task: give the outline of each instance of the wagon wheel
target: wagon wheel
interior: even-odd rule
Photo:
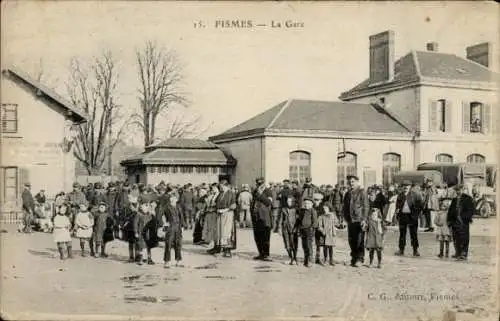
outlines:
[[[490,204],[488,202],[484,202],[480,208],[480,216],[483,218],[488,218],[491,214],[492,211],[491,208]]]

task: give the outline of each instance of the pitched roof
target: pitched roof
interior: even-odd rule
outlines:
[[[13,66],[12,66],[3,70],[4,75],[13,76],[27,85],[37,92],[37,95],[42,94],[64,110],[72,113],[69,116],[72,120],[79,123],[86,122],[89,116],[83,111],[75,106],[51,89],[32,78],[27,74],[21,70]]]
[[[169,139],[157,144],[148,146],[144,152],[124,160],[120,164],[123,166],[146,165],[158,164],[165,165],[207,165],[232,166],[236,164],[236,160],[225,150],[210,142],[198,139],[190,139],[176,138],[174,139]]]
[[[385,110],[369,104],[362,104],[341,102],[306,100],[293,99],[285,101],[263,113],[241,124],[236,126],[221,134],[208,138],[212,141],[235,138],[247,135],[250,132],[261,133],[268,132],[307,131],[361,133],[402,133],[406,134],[410,131]],[[259,124],[258,128],[251,128],[247,123]],[[274,118],[269,117],[270,113],[274,115]],[[241,128],[241,132],[236,130]]]
[[[461,81],[471,83],[497,83],[500,79],[500,75],[481,65],[475,62],[453,54],[425,51],[412,51],[395,62],[393,80],[389,82],[375,84],[371,83],[369,78],[363,81],[349,90],[340,94],[340,99],[344,100],[348,100],[353,96],[368,93],[389,87],[395,87],[406,84],[417,84],[423,80],[430,79],[434,81]]]
[[[169,138],[157,144],[152,145],[148,146],[148,149],[164,148],[175,149],[217,149],[218,147],[214,144],[208,141],[203,140],[199,139],[174,138]]]

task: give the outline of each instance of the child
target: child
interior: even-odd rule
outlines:
[[[282,207],[279,215],[278,222],[275,232],[277,233],[280,226],[281,228],[284,245],[290,259],[290,265],[297,264],[297,253],[298,237],[298,233],[295,226],[297,218],[297,212],[296,207],[294,203],[294,197],[290,195],[287,198],[286,203],[286,207]]]
[[[56,214],[54,218],[54,227],[53,232],[54,240],[57,245],[61,260],[64,260],[64,249],[66,248],[68,254],[68,258],[73,258],[72,253],[71,234],[70,236],[71,223],[67,215],[68,209],[66,205],[62,203],[57,209]]]
[[[106,211],[107,207],[106,202],[100,202],[98,205],[98,209],[95,214],[93,234],[92,238],[95,243],[95,253],[94,251],[96,257],[108,257],[105,250],[106,243],[114,239],[112,229],[114,225],[114,221],[110,214]],[[100,254],[98,253],[100,249]]]
[[[138,265],[142,265],[142,259],[143,255],[141,253],[146,247],[147,253],[147,264],[151,265],[155,264],[151,256],[151,250],[153,247],[152,240],[153,242],[156,234],[156,245],[158,244],[157,235],[157,228],[155,224],[154,232],[152,228],[153,225],[151,221],[156,221],[155,217],[154,212],[152,213],[151,205],[148,201],[144,199],[140,206],[139,210],[134,220],[134,227],[135,239],[137,240],[138,244],[137,250],[140,252],[136,261]]]
[[[182,256],[181,252],[182,248],[182,233],[183,215],[178,204],[178,199],[176,194],[172,193],[170,196],[170,203],[167,205],[162,214],[163,228],[166,234],[165,239],[164,266],[164,268],[170,268],[171,254],[172,247],[174,249],[175,253],[176,266],[182,267],[181,260],[182,260]]]
[[[80,204],[78,213],[76,214],[75,221],[76,236],[80,241],[81,253],[82,257],[85,257],[85,243],[88,243],[90,248],[92,247],[90,240],[92,236],[94,221],[93,215],[88,211],[88,203],[85,201]]]
[[[447,211],[448,206],[445,201],[441,205],[440,211],[437,211],[434,220],[434,224],[436,227],[436,238],[439,243],[440,247],[440,251],[438,257],[443,259],[443,257],[448,258],[449,256],[449,244],[451,240],[451,235],[450,230],[447,224],[447,217],[448,209]]]
[[[324,214],[318,217],[318,231],[321,235],[324,242],[323,248],[324,260],[325,264],[328,257],[329,260],[329,265],[334,266],[335,264],[333,258],[333,247],[335,246],[336,228],[336,214],[332,212],[329,206],[325,204],[323,207],[323,212]]]
[[[315,263],[319,265],[323,265],[323,264],[320,259],[320,256],[321,248],[324,248],[324,237],[316,228],[314,231],[315,240],[316,254],[315,259]],[[318,220],[324,213],[323,212],[323,195],[320,193],[314,193],[313,196],[313,208],[318,216]]]
[[[317,226],[317,214],[313,207],[313,202],[311,198],[305,197],[303,203],[304,208],[301,209],[298,219],[296,222],[296,229],[299,230],[304,253],[304,267],[311,267],[310,262],[312,258],[312,247],[313,243],[314,231]]]
[[[381,268],[382,258],[383,242],[385,230],[385,227],[382,223],[382,215],[379,209],[375,208],[372,208],[365,226],[366,234],[366,239],[365,246],[369,253],[369,266],[367,267],[372,267],[374,255],[375,250],[377,253],[377,268]]]
[[[129,195],[129,206],[124,212],[124,216],[122,220],[123,239],[128,242],[129,256],[129,263],[137,262],[139,260],[140,250],[141,250],[139,246],[138,241],[135,237],[134,225],[134,221],[139,209],[138,206],[138,197],[131,195]]]

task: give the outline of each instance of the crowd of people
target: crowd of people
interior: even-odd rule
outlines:
[[[315,186],[309,177],[302,186],[296,181],[284,180],[281,184],[267,183],[259,177],[252,188],[246,183],[239,190],[226,181],[210,184],[176,186],[163,182],[155,186],[114,181],[106,186],[100,183],[83,186],[74,182],[72,192],[56,194],[53,206],[49,206],[43,191],[32,197],[30,183],[26,184],[22,197],[24,220],[23,232],[32,233],[32,225],[41,230],[52,232],[61,259],[72,258],[72,237],[80,239],[81,256],[107,257],[106,244],[115,239],[120,239],[128,243],[130,263],[153,265],[152,251],[161,241],[165,243],[163,260],[165,269],[171,267],[173,249],[175,266],[182,266],[182,245],[183,229],[192,231],[193,243],[211,247],[206,253],[230,258],[237,247],[238,228],[252,228],[258,254],[254,260],[270,261],[270,246],[271,232],[280,233],[291,265],[298,264],[297,256],[299,239],[302,245],[304,266],[335,265],[334,254],[338,231],[346,228],[351,258],[350,265],[356,267],[365,262],[365,252],[369,257],[368,266],[372,266],[376,253],[378,269],[382,267],[382,254],[387,226],[399,225],[399,249],[395,254],[404,257],[408,230],[414,257],[420,256],[418,235],[419,219],[425,223],[427,232],[436,232],[440,258],[449,257],[449,243],[454,244],[456,260],[466,260],[468,256],[469,228],[474,210],[473,200],[464,184],[455,186],[456,193],[446,202],[440,202],[437,190],[429,180],[422,186],[406,181],[400,186],[392,185],[387,188],[375,185],[365,189],[360,186],[358,176],[347,176],[347,184]]]

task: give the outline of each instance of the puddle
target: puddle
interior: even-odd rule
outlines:
[[[206,276],[204,278],[208,279],[212,279],[229,280],[233,280],[237,278],[233,276]]]
[[[5,229],[1,229],[0,232],[1,233],[7,233],[9,232]]]
[[[323,318],[323,316],[319,315],[311,315],[310,318]]]
[[[133,275],[131,276],[125,276],[121,278],[119,278],[123,281],[130,282],[140,279],[142,277],[139,275]]]
[[[255,271],[257,272],[282,272],[282,270],[276,269],[262,269],[260,270]]]
[[[180,279],[176,277],[165,277],[164,280],[165,282],[172,281],[177,281]]]
[[[270,266],[258,266],[254,267],[254,269],[272,269],[272,267]]]
[[[144,284],[145,287],[153,287],[157,285],[158,284]]]
[[[164,296],[160,297],[148,296],[125,296],[124,299],[126,303],[144,302],[147,303],[171,303],[180,301],[181,299],[177,297],[172,297]]]
[[[216,269],[218,268],[216,263],[210,263],[212,264],[208,264],[203,266],[194,267],[194,269],[199,269],[197,270],[204,269]]]
[[[30,254],[42,257],[49,258],[54,258],[54,254],[53,256],[52,252],[43,251],[29,250],[28,251]]]

